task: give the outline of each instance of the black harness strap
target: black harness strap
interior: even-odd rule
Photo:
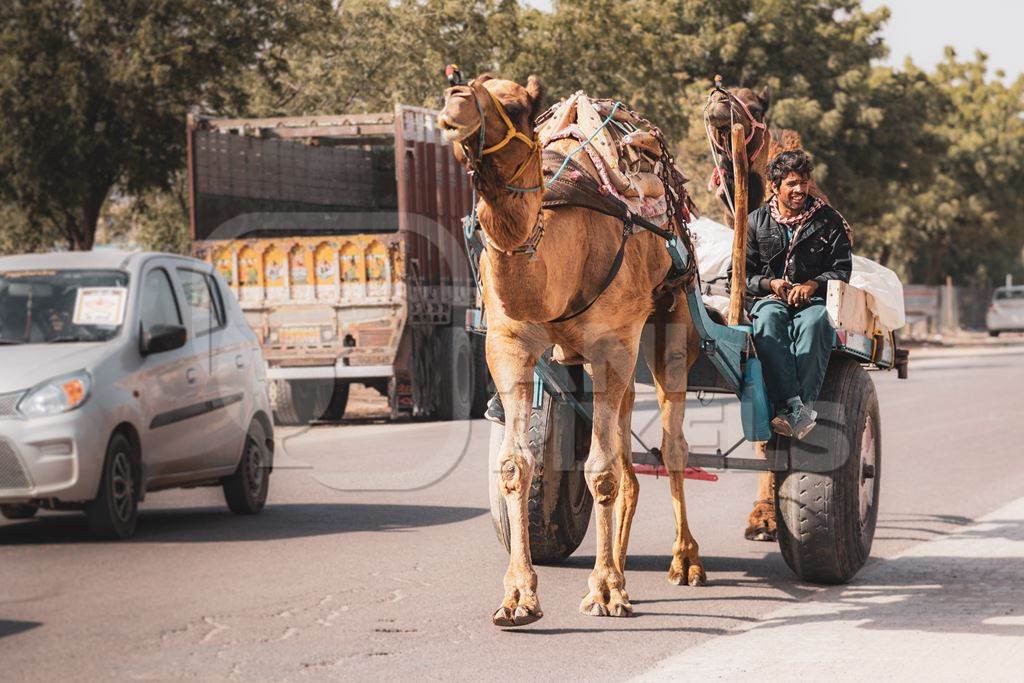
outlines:
[[[564,315],[546,322],[550,323],[558,323],[567,321],[576,317],[587,311],[600,297],[609,286],[615,278],[622,264],[624,257],[624,252],[628,238],[632,234],[631,225],[627,225],[623,232],[620,246],[616,254],[611,267],[607,275],[599,288],[598,292],[585,306],[573,313]]]

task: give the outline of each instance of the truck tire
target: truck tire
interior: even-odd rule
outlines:
[[[540,407],[531,409],[529,428],[529,446],[535,458],[535,467],[529,492],[528,507],[528,530],[532,562],[539,564],[561,563],[576,550],[585,537],[591,516],[593,501],[584,476],[584,465],[590,445],[590,427],[567,402],[558,400],[545,392]],[[504,430],[503,425],[492,424],[489,451],[489,486],[491,514],[498,538],[507,551],[511,548],[507,505],[498,490],[497,480]]]
[[[444,421],[470,419],[473,404],[475,384],[474,372],[475,356],[468,334],[464,329],[452,327],[441,327],[437,339],[440,346],[440,366],[437,371],[438,377],[438,400],[435,414],[437,418]]]
[[[321,419],[336,421],[343,419],[349,396],[350,385],[347,381],[335,380],[333,387],[333,392],[326,408]]]
[[[787,564],[801,579],[814,583],[831,585],[849,582],[868,559],[876,525],[880,487],[881,443],[878,401],[873,382],[859,363],[848,357],[832,356],[820,396],[814,407],[819,413],[818,426],[801,442],[775,436],[769,443],[769,457],[789,457],[789,471],[776,473],[776,506],[780,551]]]
[[[471,418],[478,419],[483,417],[487,409],[488,402],[492,394],[489,370],[486,359],[486,346],[485,337],[478,335],[471,335],[475,363],[474,370],[474,387],[471,411]]]
[[[274,417],[276,424],[290,426],[305,425],[322,417],[330,404],[334,385],[332,380],[274,380],[272,398]]]

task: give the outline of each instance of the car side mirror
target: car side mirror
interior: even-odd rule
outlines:
[[[172,350],[183,347],[187,340],[187,331],[185,327],[180,325],[155,325],[148,331],[142,330],[140,341],[140,351],[143,356]]]

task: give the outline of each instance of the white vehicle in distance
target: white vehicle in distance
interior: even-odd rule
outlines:
[[[986,314],[986,326],[990,336],[996,337],[1002,332],[1015,331],[1019,332],[1024,331],[1024,286],[1011,286],[994,289],[992,300]]]
[[[9,519],[27,519],[40,509],[84,509],[92,532],[103,538],[126,539],[135,531],[139,503],[147,492],[174,487],[222,486],[229,509],[238,514],[257,514],[266,502],[273,455],[273,436],[265,366],[259,344],[232,293],[208,263],[169,254],[97,251],[0,257],[0,512]]]

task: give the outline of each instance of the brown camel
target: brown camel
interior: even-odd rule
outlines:
[[[504,406],[506,426],[495,484],[509,509],[510,563],[504,578],[504,599],[491,620],[498,626],[519,626],[542,618],[528,538],[527,498],[536,459],[529,449],[527,432],[532,399],[534,366],[545,351],[557,344],[563,357],[581,358],[594,384],[592,443],[585,466],[586,481],[596,504],[597,553],[580,612],[596,616],[629,616],[633,613],[624,578],[629,533],[640,487],[632,470],[630,424],[634,399],[633,374],[645,325],[653,329],[654,343],[644,344],[645,356],[655,378],[663,428],[662,454],[670,477],[676,532],[668,578],[674,584],[704,585],[706,579],[696,543],[687,525],[683,480],[689,450],[682,429],[688,369],[697,355],[697,338],[685,305],[671,306],[671,296],[656,301],[653,293],[671,267],[663,240],[645,231],[628,238],[620,271],[605,291],[596,296],[622,241],[623,222],[579,206],[542,209],[542,191],[516,191],[508,187],[538,188],[542,178],[540,146],[534,124],[542,97],[542,83],[532,75],[526,86],[485,75],[447,90],[438,126],[453,144],[456,159],[470,169],[479,195],[478,218],[488,246],[479,264],[488,329],[485,356]],[[547,147],[568,155],[578,143],[561,139]],[[582,153],[574,158],[596,177],[596,170]],[[586,312],[563,322],[551,321],[578,311],[593,300]]]
[[[723,190],[718,193],[725,208],[725,223],[731,227],[733,223],[733,215],[725,193],[731,198],[735,188],[731,158],[731,126],[733,122],[742,122],[747,138],[746,151],[750,160],[748,186],[748,210],[753,211],[770,198],[770,188],[767,176],[768,162],[781,152],[804,148],[799,134],[794,130],[772,128],[768,125],[767,113],[771,103],[770,89],[766,85],[758,94],[749,88],[733,88],[726,92],[718,89],[712,91],[705,113],[705,122],[712,147],[719,162],[718,169],[712,179],[712,184]],[[759,476],[758,498],[750,515],[744,534],[748,540],[775,541],[777,532],[774,481],[774,474],[766,472]],[[808,193],[830,203],[827,197],[812,179]],[[757,442],[754,447],[758,457],[765,457],[765,442]]]

